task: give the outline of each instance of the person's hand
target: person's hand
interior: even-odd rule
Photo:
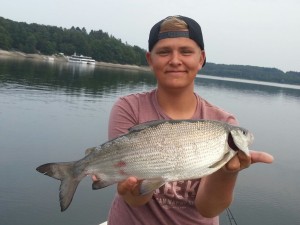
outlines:
[[[118,190],[119,195],[124,196],[129,195],[136,196],[140,195],[139,183],[141,183],[134,177],[130,177],[125,180],[118,183],[117,188],[117,192]]]
[[[117,188],[118,193],[122,196],[127,195],[133,195],[137,196],[140,195],[139,190],[139,184],[140,182],[134,177],[130,177],[125,180],[118,183]],[[97,182],[99,180],[97,176],[96,175],[92,175],[91,177],[93,182]]]
[[[146,204],[151,198],[153,193],[151,193],[144,195],[140,195],[140,184],[142,181],[134,177],[129,177],[123,181],[119,182],[117,186],[117,191],[118,193],[124,200],[128,204],[132,206],[138,206]],[[96,175],[92,175],[92,180],[95,182],[99,180]]]
[[[229,172],[237,172],[243,169],[248,168],[251,164],[256,163],[272,163],[274,159],[273,156],[265,152],[251,150],[250,152],[250,156],[248,156],[241,151],[237,151],[239,152],[225,165],[224,169]]]
[[[152,198],[153,192],[143,195],[140,194],[140,185],[142,181],[143,180],[138,180],[137,178],[133,177],[128,177],[127,179],[118,183],[117,188],[118,193],[124,200],[128,204],[132,206],[140,206],[146,204]]]

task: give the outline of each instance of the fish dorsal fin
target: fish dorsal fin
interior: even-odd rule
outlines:
[[[130,132],[143,130],[149,127],[156,126],[163,123],[167,121],[168,120],[154,120],[156,121],[151,121],[139,124],[130,128],[129,129]]]
[[[204,122],[208,121],[210,120],[193,120],[189,119],[185,120],[175,120],[169,119],[171,120],[165,119],[161,119],[163,120],[156,120],[150,121],[143,123],[137,125],[130,128],[129,129],[130,133],[132,131],[140,131],[147,128],[152,127],[153,127],[157,126],[161,124],[168,123],[173,125],[177,123],[181,123],[185,122],[189,123]],[[224,123],[224,122],[212,120],[211,119],[210,122],[215,123]]]
[[[96,151],[96,147],[92,147],[85,150],[85,155],[88,155],[95,152]]]
[[[145,195],[159,188],[163,185],[164,185],[165,181],[164,179],[160,177],[160,178],[149,179],[147,180],[143,180],[140,186],[140,193],[141,195]]]

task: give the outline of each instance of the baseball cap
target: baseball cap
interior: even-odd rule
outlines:
[[[151,51],[156,43],[160,40],[165,38],[169,38],[186,37],[191,39],[195,41],[201,49],[202,50],[204,50],[204,44],[202,32],[200,25],[194,20],[188,17],[177,15],[179,16],[174,16],[177,18],[183,21],[187,24],[188,27],[188,31],[169,31],[160,33],[160,29],[161,25],[168,17],[160,21],[153,26],[150,31],[148,43],[148,50]],[[203,64],[203,66],[204,66],[206,62],[206,58]]]

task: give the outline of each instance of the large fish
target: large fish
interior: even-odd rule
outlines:
[[[59,198],[60,196],[60,201],[61,211],[66,210],[70,204],[79,182],[87,175],[95,175],[100,179],[92,184],[93,189],[100,189],[121,181],[131,176],[137,177],[138,179],[143,180],[141,184],[140,193],[145,194],[162,186],[165,182],[200,178],[211,174],[219,169],[225,164],[240,150],[249,156],[249,151],[248,146],[252,143],[253,135],[245,129],[222,122],[209,120],[161,120],[138,125],[130,129],[128,133],[107,142],[97,147],[87,149],[85,157],[77,161],[45,164],[38,167],[37,171],[61,181]]]

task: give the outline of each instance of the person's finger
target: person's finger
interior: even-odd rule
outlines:
[[[133,192],[132,191],[137,184],[138,182],[136,178],[134,177],[130,177],[125,180],[121,182],[119,182],[117,188],[118,192],[120,195],[124,195],[129,192]]]
[[[238,171],[240,168],[240,163],[239,159],[237,155],[235,155],[225,166],[226,171],[233,172]]]
[[[274,157],[271,155],[265,152],[260,151],[256,151],[252,150],[250,152],[251,157],[251,161],[252,165],[254,163],[272,163],[274,161]]]
[[[240,170],[247,168],[251,165],[251,156],[250,156],[246,154],[242,151],[238,151],[238,153],[237,153],[240,163]]]
[[[99,179],[96,175],[92,175],[91,177],[93,182],[100,180]]]

